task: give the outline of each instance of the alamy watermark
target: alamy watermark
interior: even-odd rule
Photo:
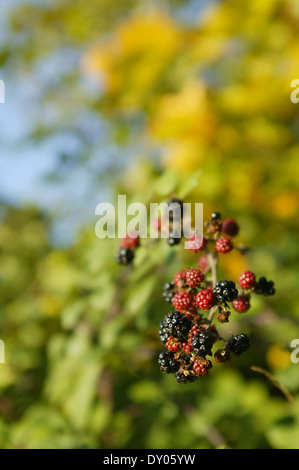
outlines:
[[[0,79],[0,104],[4,104],[5,102],[5,86],[4,81]]]
[[[291,355],[291,362],[296,364],[299,363],[299,339],[293,339],[291,342],[290,346],[292,349],[295,348],[292,352]]]
[[[295,90],[293,90],[290,96],[292,103],[297,104],[299,101],[299,79],[294,79],[291,83],[291,88],[295,88]]]
[[[164,202],[160,203],[149,203],[149,212],[146,205],[140,202],[133,202],[127,206],[126,195],[118,195],[117,209],[112,203],[103,202],[97,205],[94,213],[101,218],[96,222],[95,231],[96,235],[99,239],[108,238],[120,238],[124,237],[126,233],[133,232],[141,238],[168,238],[170,233],[175,231],[176,236],[188,239],[197,234],[201,239],[203,236],[203,203],[185,203],[179,204],[178,202],[168,203]],[[161,227],[157,231],[157,224],[150,222],[160,219]],[[184,246],[187,248],[187,241]],[[127,218],[131,216],[130,220]]]

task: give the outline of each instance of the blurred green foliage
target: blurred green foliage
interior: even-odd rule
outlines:
[[[291,363],[289,346],[292,339],[299,336],[297,298],[299,249],[298,240],[298,108],[290,100],[290,84],[298,70],[298,32],[299,12],[295,2],[284,0],[246,1],[230,0],[212,3],[193,24],[180,23],[176,8],[164,2],[161,9],[135,2],[94,1],[50,2],[46,5],[27,5],[16,9],[11,19],[10,44],[3,48],[6,69],[35,74],[38,66],[52,54],[73,49],[78,55],[77,68],[49,83],[43,83],[41,106],[55,108],[53,123],[38,118],[29,142],[68,130],[78,132],[73,121],[83,110],[107,122],[108,140],[118,145],[124,168],[129,150],[143,149],[136,162],[121,177],[92,170],[100,181],[106,179],[115,199],[117,194],[128,194],[128,201],[159,202],[176,193],[187,201],[203,202],[205,217],[217,209],[226,217],[235,217],[241,227],[239,240],[253,248],[245,259],[235,252],[221,257],[220,274],[235,280],[246,267],[275,280],[277,295],[269,300],[255,298],[250,311],[244,316],[234,315],[223,331],[245,331],[250,335],[252,347],[247,353],[228,364],[215,366],[207,377],[184,386],[159,371],[156,360],[161,349],[157,332],[159,323],[168,310],[161,297],[162,285],[184,266],[196,266],[197,256],[176,248],[172,250],[163,241],[150,250],[145,244],[138,251],[133,268],[120,268],[113,259],[119,240],[97,240],[93,227],[86,227],[70,248],[52,247],[49,242],[49,220],[36,209],[3,207],[0,226],[0,337],[5,341],[6,363],[0,365],[0,447],[10,448],[298,448],[299,428],[299,365]],[[72,164],[84,168],[91,151],[99,143],[80,127],[82,159],[74,155]],[[271,380],[251,369],[252,364],[266,369],[287,388],[295,399],[291,404]],[[83,76],[91,76],[100,87],[92,98],[82,86]],[[66,89],[73,100],[62,100]]]

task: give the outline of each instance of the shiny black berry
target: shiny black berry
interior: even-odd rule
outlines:
[[[162,295],[165,301],[169,303],[171,303],[172,300],[176,292],[176,287],[174,282],[172,281],[173,282],[166,283],[163,288],[163,292]]]
[[[171,231],[168,236],[167,241],[168,245],[172,246],[177,245],[181,242],[181,237],[175,232]]]
[[[177,372],[180,366],[180,364],[174,357],[174,353],[169,351],[166,351],[159,354],[158,362],[159,366],[162,371],[168,374]]]
[[[196,335],[192,338],[192,345],[194,353],[199,356],[204,357],[207,355],[212,355],[212,342],[209,336],[206,332],[203,331]]]
[[[269,281],[264,277],[260,277],[258,281],[256,283],[254,287],[254,291],[256,294],[260,294],[266,296],[274,295],[275,293],[274,282],[270,280]]]
[[[250,345],[248,336],[244,333],[239,334],[241,335],[231,336],[226,346],[226,349],[236,355],[239,355],[249,349]]]
[[[172,198],[167,201],[167,205],[169,209],[168,213],[169,215],[169,219],[172,223],[175,219],[176,222],[180,222],[182,218],[183,214],[183,201],[177,198]]]
[[[170,336],[180,341],[184,342],[188,339],[188,334],[192,326],[192,322],[186,316],[186,315],[178,311],[174,311],[166,315],[164,319],[160,324],[159,335],[162,342],[165,343],[168,337]]]
[[[227,302],[231,302],[236,299],[238,295],[238,291],[235,286],[235,283],[232,281],[222,280],[224,281],[218,281],[215,286],[214,290],[213,288],[213,293],[217,304],[218,303],[219,304]]]
[[[120,248],[116,254],[116,262],[122,265],[126,265],[131,264],[134,258],[134,251],[130,249],[126,248]]]
[[[218,212],[213,212],[211,215],[211,219],[213,220],[217,220],[221,218],[221,214]]]

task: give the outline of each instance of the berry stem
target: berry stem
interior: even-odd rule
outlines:
[[[217,274],[218,258],[217,253],[211,253],[208,248],[205,248],[206,254],[208,258],[210,273],[211,271],[211,280],[213,288],[215,287],[217,280]]]

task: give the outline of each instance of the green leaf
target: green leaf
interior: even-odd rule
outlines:
[[[199,186],[202,173],[202,172],[203,171],[199,170],[195,172],[188,178],[189,179],[184,180],[182,184],[178,187],[177,192],[178,196],[183,199],[187,197],[193,190]]]

